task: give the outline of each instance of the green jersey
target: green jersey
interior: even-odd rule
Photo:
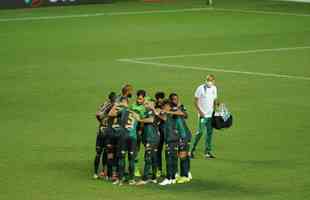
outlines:
[[[191,138],[191,134],[190,130],[187,125],[185,119],[186,117],[187,119],[187,112],[186,108],[182,105],[178,107],[172,107],[172,111],[176,111],[179,110],[186,114],[184,115],[186,116],[176,116],[178,115],[173,116],[173,120],[174,119],[176,124],[176,128],[180,137],[181,138],[186,140],[190,140]]]
[[[160,139],[160,136],[158,130],[158,126],[157,128],[156,123],[155,121],[152,123],[144,123],[143,133],[142,138],[144,144],[158,144]],[[144,115],[146,119],[151,117],[155,118],[155,114],[152,110],[148,110],[148,108]]]
[[[118,111],[117,116],[117,120],[120,127],[128,130],[129,137],[134,138],[136,138],[137,137],[136,132],[137,122],[138,117],[136,113],[130,110],[129,109],[129,108],[124,107]]]
[[[185,140],[191,140],[191,133],[188,127],[184,118],[182,117],[178,117],[174,119],[176,122],[176,128],[179,134],[180,138],[184,139]]]
[[[165,143],[167,143],[178,142],[180,137],[179,136],[178,132],[177,127],[176,121],[171,114],[166,114],[166,119],[164,123],[164,137]]]
[[[137,113],[140,117],[140,118],[144,118],[145,117],[146,109],[144,105],[143,104],[139,104],[135,103],[133,105],[132,103],[129,107],[129,109]]]

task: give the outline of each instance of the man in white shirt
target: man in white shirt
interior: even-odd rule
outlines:
[[[204,153],[206,158],[215,158],[211,151],[212,151],[212,141],[213,129],[211,121],[212,121],[212,115],[214,110],[214,106],[217,100],[217,89],[215,85],[215,79],[214,75],[208,75],[207,78],[206,83],[201,85],[196,89],[195,94],[195,101],[194,99],[195,106],[198,112],[199,118],[198,128],[191,151],[191,155],[193,159],[194,157],[194,153],[196,149],[196,147],[204,131],[206,131],[205,149]]]

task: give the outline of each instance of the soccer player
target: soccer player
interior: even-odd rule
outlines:
[[[104,171],[107,160],[107,153],[105,147],[106,132],[107,130],[110,126],[108,114],[114,104],[116,96],[115,92],[111,92],[108,97],[108,102],[107,100],[104,104],[100,105],[99,109],[96,114],[96,117],[99,123],[96,140],[96,155],[94,161],[94,179],[98,179],[98,172],[100,160],[101,154],[102,156],[102,173],[100,173],[100,176],[105,176],[105,175]]]
[[[158,127],[160,138],[159,144],[158,146],[157,153],[158,171],[157,176],[163,176],[162,160],[162,154],[164,142],[164,121],[157,117]],[[161,109],[163,101],[165,97],[165,93],[160,91],[155,93],[155,109],[157,109],[159,111]]]
[[[116,102],[118,102],[122,99],[120,98],[126,98],[127,100],[132,97],[133,90],[133,86],[129,84],[125,84],[122,88],[121,91],[121,95],[120,95],[116,98]]]
[[[117,106],[113,106],[113,107],[109,113],[109,116],[117,118],[117,122],[120,127],[116,131],[118,136],[119,136],[117,148],[118,172],[118,178],[113,184],[123,185],[124,179],[125,165],[126,151],[128,154],[128,162],[129,180],[129,184],[131,185],[135,184],[134,178],[135,164],[136,151],[137,137],[136,131],[137,121],[139,120],[139,116],[128,108],[128,100],[126,97],[122,97],[119,102],[118,109]]]
[[[178,132],[176,128],[176,122],[173,118],[173,115],[170,114],[171,108],[169,100],[164,100],[162,104],[162,112],[160,116],[161,116],[162,120],[164,120],[164,138],[166,146],[166,177],[159,185],[163,186],[176,183],[176,178],[175,176],[177,172],[178,164],[178,150],[179,136]]]
[[[191,157],[194,158],[194,153],[196,149],[196,147],[202,135],[206,128],[205,153],[205,158],[215,158],[214,154],[212,152],[212,138],[213,134],[212,119],[212,115],[214,110],[214,106],[217,102],[217,88],[215,85],[215,79],[214,75],[208,75],[207,78],[206,83],[201,85],[196,89],[195,96],[195,101],[194,101],[196,109],[197,109],[199,117],[199,121],[198,128],[191,151]]]
[[[146,108],[144,104],[145,103],[146,91],[141,89],[142,90],[138,90],[136,96],[136,102],[130,105],[129,108],[131,110],[135,112],[139,115],[140,118],[144,118],[146,113]],[[141,142],[142,138],[143,127],[143,123],[139,122],[138,123],[136,132],[137,134],[137,155],[139,154],[140,150]],[[138,177],[140,177],[141,176],[140,171],[137,167],[135,171],[135,176]],[[137,166],[138,161],[138,157],[136,157],[135,161]]]
[[[181,104],[180,103],[178,95],[175,93],[173,93],[169,95],[169,99],[171,103],[171,110],[170,114],[172,114],[176,124],[176,128],[178,131],[180,137],[179,144],[179,150],[178,154],[180,161],[180,176],[177,176],[177,183],[184,183],[189,182],[192,178],[190,171],[190,161],[189,152],[191,136],[191,133],[187,125],[185,120],[188,116],[185,106]]]
[[[157,159],[158,155],[157,154],[160,137],[158,133],[158,130],[157,123],[155,120],[155,115],[159,115],[156,112],[154,105],[154,102],[150,101],[149,101],[145,103],[146,108],[147,108],[146,112],[145,117],[139,121],[144,124],[143,128],[142,141],[144,145],[145,149],[144,158],[144,170],[143,177],[141,181],[136,184],[139,185],[143,185],[151,182],[153,183],[157,183],[157,166],[158,168]],[[150,178],[150,174],[152,174],[151,176]]]

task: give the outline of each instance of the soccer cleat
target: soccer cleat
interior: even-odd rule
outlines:
[[[93,176],[93,180],[94,178],[95,180],[99,178],[100,177],[96,174],[94,174]]]
[[[191,172],[188,172],[188,177],[191,181],[193,178]]]
[[[181,178],[177,179],[177,183],[179,184],[183,184],[184,183],[190,182],[190,179],[187,177],[179,177]]]
[[[137,184],[135,180],[130,180],[129,183],[129,185],[136,185]]]
[[[125,182],[121,180],[120,182],[119,180],[118,186],[122,186],[124,183]]]
[[[118,180],[116,180],[111,184],[115,185],[120,184],[120,180],[116,179]]]
[[[139,169],[136,169],[134,175],[136,177],[141,177],[141,174]]]
[[[176,182],[179,183],[177,182],[181,181],[182,177],[176,174],[175,178],[176,176]]]
[[[206,153],[205,158],[207,159],[211,159],[216,158],[215,155],[214,156],[211,152],[207,152],[209,153]]]
[[[142,180],[141,180],[135,184],[138,186],[139,186],[147,184],[149,182]]]
[[[159,185],[164,186],[172,184],[172,180],[165,178],[167,179],[165,179],[160,183],[159,184]]]
[[[155,179],[150,180],[151,183],[157,184],[157,180]]]
[[[172,179],[171,182],[171,184],[176,184],[177,183],[176,179]]]

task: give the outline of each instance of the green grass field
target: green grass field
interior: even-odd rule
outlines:
[[[70,200],[117,199],[136,200],[145,199],[167,200],[204,199],[213,200],[234,199],[238,200],[309,199],[310,175],[310,125],[309,121],[310,99],[310,4],[282,2],[267,0],[215,0],[215,9],[185,11],[181,9],[206,7],[203,0],[175,1],[151,4],[134,1],[119,1],[113,4],[14,10],[0,10],[0,17],[0,149],[0,199],[46,200]],[[192,172],[194,179],[190,184],[161,187],[154,185],[142,187],[119,187],[103,181],[92,180],[95,135],[97,125],[94,115],[98,105],[104,100],[109,91],[119,91],[122,84],[129,82],[137,89],[144,88],[152,95],[158,89],[168,92],[177,91],[190,113],[189,124],[194,133],[196,122],[196,115],[192,101],[194,91],[209,72],[216,75],[220,99],[228,105],[235,117],[234,128],[215,132],[215,151],[218,156],[217,160],[203,160],[203,141],[199,146],[197,158],[192,163]],[[35,17],[103,13],[113,14],[100,16],[48,19],[37,19]],[[159,57],[142,61],[147,63],[120,62],[121,58]],[[208,72],[209,68],[224,70]],[[13,18],[24,19],[17,21],[8,21]],[[278,74],[289,75],[277,78]],[[143,12],[156,10],[161,12]]]

